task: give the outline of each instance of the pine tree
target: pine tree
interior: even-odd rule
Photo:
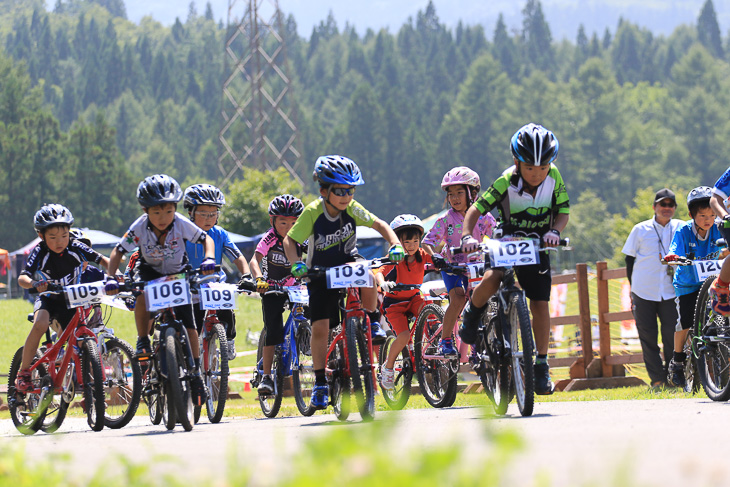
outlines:
[[[724,53],[720,31],[715,11],[712,0],[707,0],[702,8],[697,25],[697,32],[699,41],[705,46],[712,55],[718,58],[724,58]]]

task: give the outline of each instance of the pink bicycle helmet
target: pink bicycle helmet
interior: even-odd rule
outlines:
[[[451,169],[443,177],[441,185],[442,189],[447,190],[448,187],[454,185],[465,185],[474,188],[479,191],[481,187],[479,175],[476,172],[469,168],[464,166],[460,166]]]

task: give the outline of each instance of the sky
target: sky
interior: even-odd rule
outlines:
[[[575,40],[579,24],[583,24],[589,36],[595,31],[601,36],[605,29],[615,32],[618,20],[622,17],[650,30],[657,35],[669,35],[678,24],[695,24],[705,0],[540,0],[554,39]],[[395,33],[409,17],[415,17],[419,10],[425,10],[429,0],[279,0],[279,7],[286,14],[294,14],[300,35],[308,38],[314,28],[332,11],[340,29],[348,21],[362,34],[369,28],[376,31],[384,27]],[[498,15],[502,12],[509,30],[521,29],[522,10],[526,0],[433,0],[439,19],[449,27],[455,27],[461,19],[466,24],[482,24],[491,39]],[[188,15],[189,0],[125,0],[128,18],[137,24],[143,16],[149,15],[165,25],[171,25],[178,16],[183,22]],[[725,36],[730,28],[730,0],[713,0],[721,31]],[[210,0],[216,20],[227,22],[229,0]],[[248,0],[232,0],[234,16],[243,17]],[[206,0],[195,0],[197,11],[202,15],[205,10]],[[272,4],[271,0],[262,0],[265,7]]]

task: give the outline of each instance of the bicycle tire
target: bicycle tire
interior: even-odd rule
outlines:
[[[485,392],[493,407],[495,414],[500,415],[506,414],[510,400],[510,371],[509,364],[503,354],[503,348],[500,344],[500,331],[496,322],[490,320],[489,314],[485,312],[481,318],[483,323],[474,346],[476,355],[489,357],[489,364],[481,361],[477,369],[477,374]],[[499,320],[495,316],[493,320]]]
[[[148,415],[153,425],[158,425],[162,422],[166,399],[164,392],[164,383],[160,382],[161,378],[159,371],[159,347],[155,347],[157,350],[156,354],[151,357],[147,366],[147,382],[143,392],[142,397],[148,409]]]
[[[264,415],[268,418],[272,418],[277,415],[281,405],[282,399],[283,376],[282,375],[283,370],[281,360],[281,350],[276,346],[272,362],[271,375],[275,383],[274,394],[265,396],[258,395],[259,404]],[[260,365],[262,372],[256,371],[259,375],[258,382],[259,386],[263,378],[263,351],[266,338],[266,329],[264,328],[260,334],[257,355],[257,370]]]
[[[534,349],[532,332],[529,314],[524,295],[520,292],[513,294],[510,298],[508,310],[508,320],[510,324],[510,332],[512,359],[512,380],[519,410],[522,416],[531,416],[534,408],[534,366],[533,361]]]
[[[395,373],[394,386],[393,390],[388,390],[380,386],[383,398],[391,409],[396,410],[402,410],[408,402],[411,392],[413,373],[413,369],[407,345],[399,354],[394,364],[393,368]],[[379,361],[381,369],[387,361],[388,356],[396,338],[395,336],[389,336],[384,344],[380,346]]]
[[[64,384],[71,384],[69,392],[58,394],[54,394],[50,404],[46,409],[40,429],[46,433],[51,434],[57,431],[61,426],[66,416],[69,406],[75,395],[76,391],[73,385],[76,372],[75,363],[71,360],[64,379]],[[46,363],[38,367],[40,376],[44,376],[47,372]],[[39,359],[42,355],[39,350],[36,354],[35,359]]]
[[[341,421],[346,421],[349,416],[350,410],[350,378],[346,374],[344,346],[341,340],[335,346],[333,351],[334,357],[329,357],[333,362],[333,373],[330,385],[331,402],[333,407],[336,418]]]
[[[163,418],[165,425],[168,430],[173,430],[176,424],[178,412],[183,410],[182,403],[183,399],[176,346],[177,339],[176,332],[173,328],[167,328],[165,335],[165,355],[167,370],[167,379],[165,383],[166,406],[163,412]]]
[[[115,430],[127,425],[135,415],[139,405],[141,393],[141,372],[138,361],[134,359],[134,353],[130,345],[117,337],[112,337],[105,340],[101,356],[101,360],[105,373],[105,381],[104,385],[106,405],[104,417],[105,426]]]
[[[730,331],[727,318],[715,313],[712,309],[712,300],[710,294],[710,288],[716,276],[710,276],[703,282],[696,302],[693,335],[693,351],[697,358],[697,370],[703,387],[708,397],[714,401],[723,402],[730,399],[730,372],[729,368],[730,350],[730,340],[718,340],[716,336],[727,336]]]
[[[207,351],[207,356],[203,357],[204,367],[204,377],[208,391],[208,397],[206,401],[206,409],[208,418],[211,423],[216,423],[220,422],[223,416],[228,394],[228,382],[229,370],[227,340],[227,335],[223,326],[217,323],[212,328],[210,333],[206,339],[208,343]],[[199,408],[196,407],[198,418],[200,414]],[[195,420],[197,424],[197,417]]]
[[[81,348],[81,356],[84,398],[87,417],[87,422],[93,431],[99,432],[104,428],[105,402],[105,394],[102,368],[96,341],[89,339],[83,341]]]
[[[15,353],[11,362],[8,377],[8,388],[7,397],[9,410],[13,422],[17,430],[25,435],[32,435],[39,431],[43,422],[45,415],[45,411],[39,411],[40,394],[27,394],[23,395],[17,394],[16,385],[15,385],[17,377],[22,361],[23,347],[20,347]],[[35,370],[32,377],[34,382],[41,379],[38,366]],[[38,357],[37,353],[34,362]],[[40,414],[44,417],[36,416]]]
[[[697,362],[692,351],[693,329],[690,329],[685,341],[683,348],[687,358],[685,362],[685,392],[688,392],[694,395],[698,392],[701,385],[701,382],[699,378],[698,367]]]
[[[292,381],[296,404],[299,411],[305,417],[313,415],[316,409],[311,404],[311,395],[314,384],[314,372],[311,354],[311,325],[303,322],[298,324],[295,340],[296,354],[298,366],[294,368],[294,363],[292,363]]]
[[[349,317],[346,322],[346,338],[350,375],[357,406],[363,420],[368,421],[374,419],[375,409],[373,375],[372,367],[367,344],[366,329],[360,317]]]
[[[435,352],[442,333],[436,331],[443,322],[444,316],[444,309],[439,305],[431,303],[426,305],[420,312],[417,320],[414,347],[417,377],[421,391],[427,401],[432,407],[439,408],[449,407],[454,404],[458,386],[458,376],[452,372],[449,361],[435,359],[427,360],[423,358],[424,352],[431,354]]]
[[[194,418],[194,410],[192,396],[192,388],[191,383],[192,371],[188,369],[187,357],[183,351],[183,344],[177,337],[175,341],[176,347],[176,352],[178,367],[178,374],[181,379],[179,382],[182,394],[182,401],[178,404],[178,408],[176,416],[177,421],[182,425],[185,431],[191,431],[195,423]]]

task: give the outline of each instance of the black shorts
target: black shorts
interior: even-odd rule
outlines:
[[[132,274],[134,281],[151,281],[165,276],[154,269],[146,263],[140,258],[135,264]],[[181,321],[186,329],[191,330],[197,330],[194,317],[192,304],[188,304],[171,308],[174,310],[176,318]]]
[[[688,330],[693,326],[695,313],[695,307],[699,293],[699,289],[697,291],[679,296],[675,298],[679,319],[675,331]]]
[[[328,289],[326,285],[326,278],[321,278],[312,281],[307,284],[309,296],[309,306],[312,324],[319,320],[328,319],[330,322],[330,329],[336,328],[341,322],[341,315],[339,306],[341,294],[341,290],[337,289]]]
[[[266,346],[278,345],[284,342],[284,322],[283,315],[285,311],[285,305],[287,301],[287,296],[280,294],[269,294],[261,297],[263,321],[266,334],[264,344]]]
[[[51,320],[56,319],[62,328],[64,330],[73,318],[76,312],[76,308],[69,309],[64,298],[59,298],[48,296],[38,296],[35,301],[34,306],[34,314],[41,309],[46,310],[49,314]]]
[[[550,301],[552,279],[551,278],[551,269],[549,255],[545,252],[540,252],[540,264],[524,266],[518,266],[514,267],[516,277],[525,294],[528,299],[538,301]]]
[[[236,337],[235,318],[235,314],[233,310],[224,310],[216,310],[216,314],[219,320],[226,330],[227,339],[231,340]],[[206,310],[201,309],[199,303],[194,303],[193,305],[194,315],[198,333],[201,333],[205,318]]]

